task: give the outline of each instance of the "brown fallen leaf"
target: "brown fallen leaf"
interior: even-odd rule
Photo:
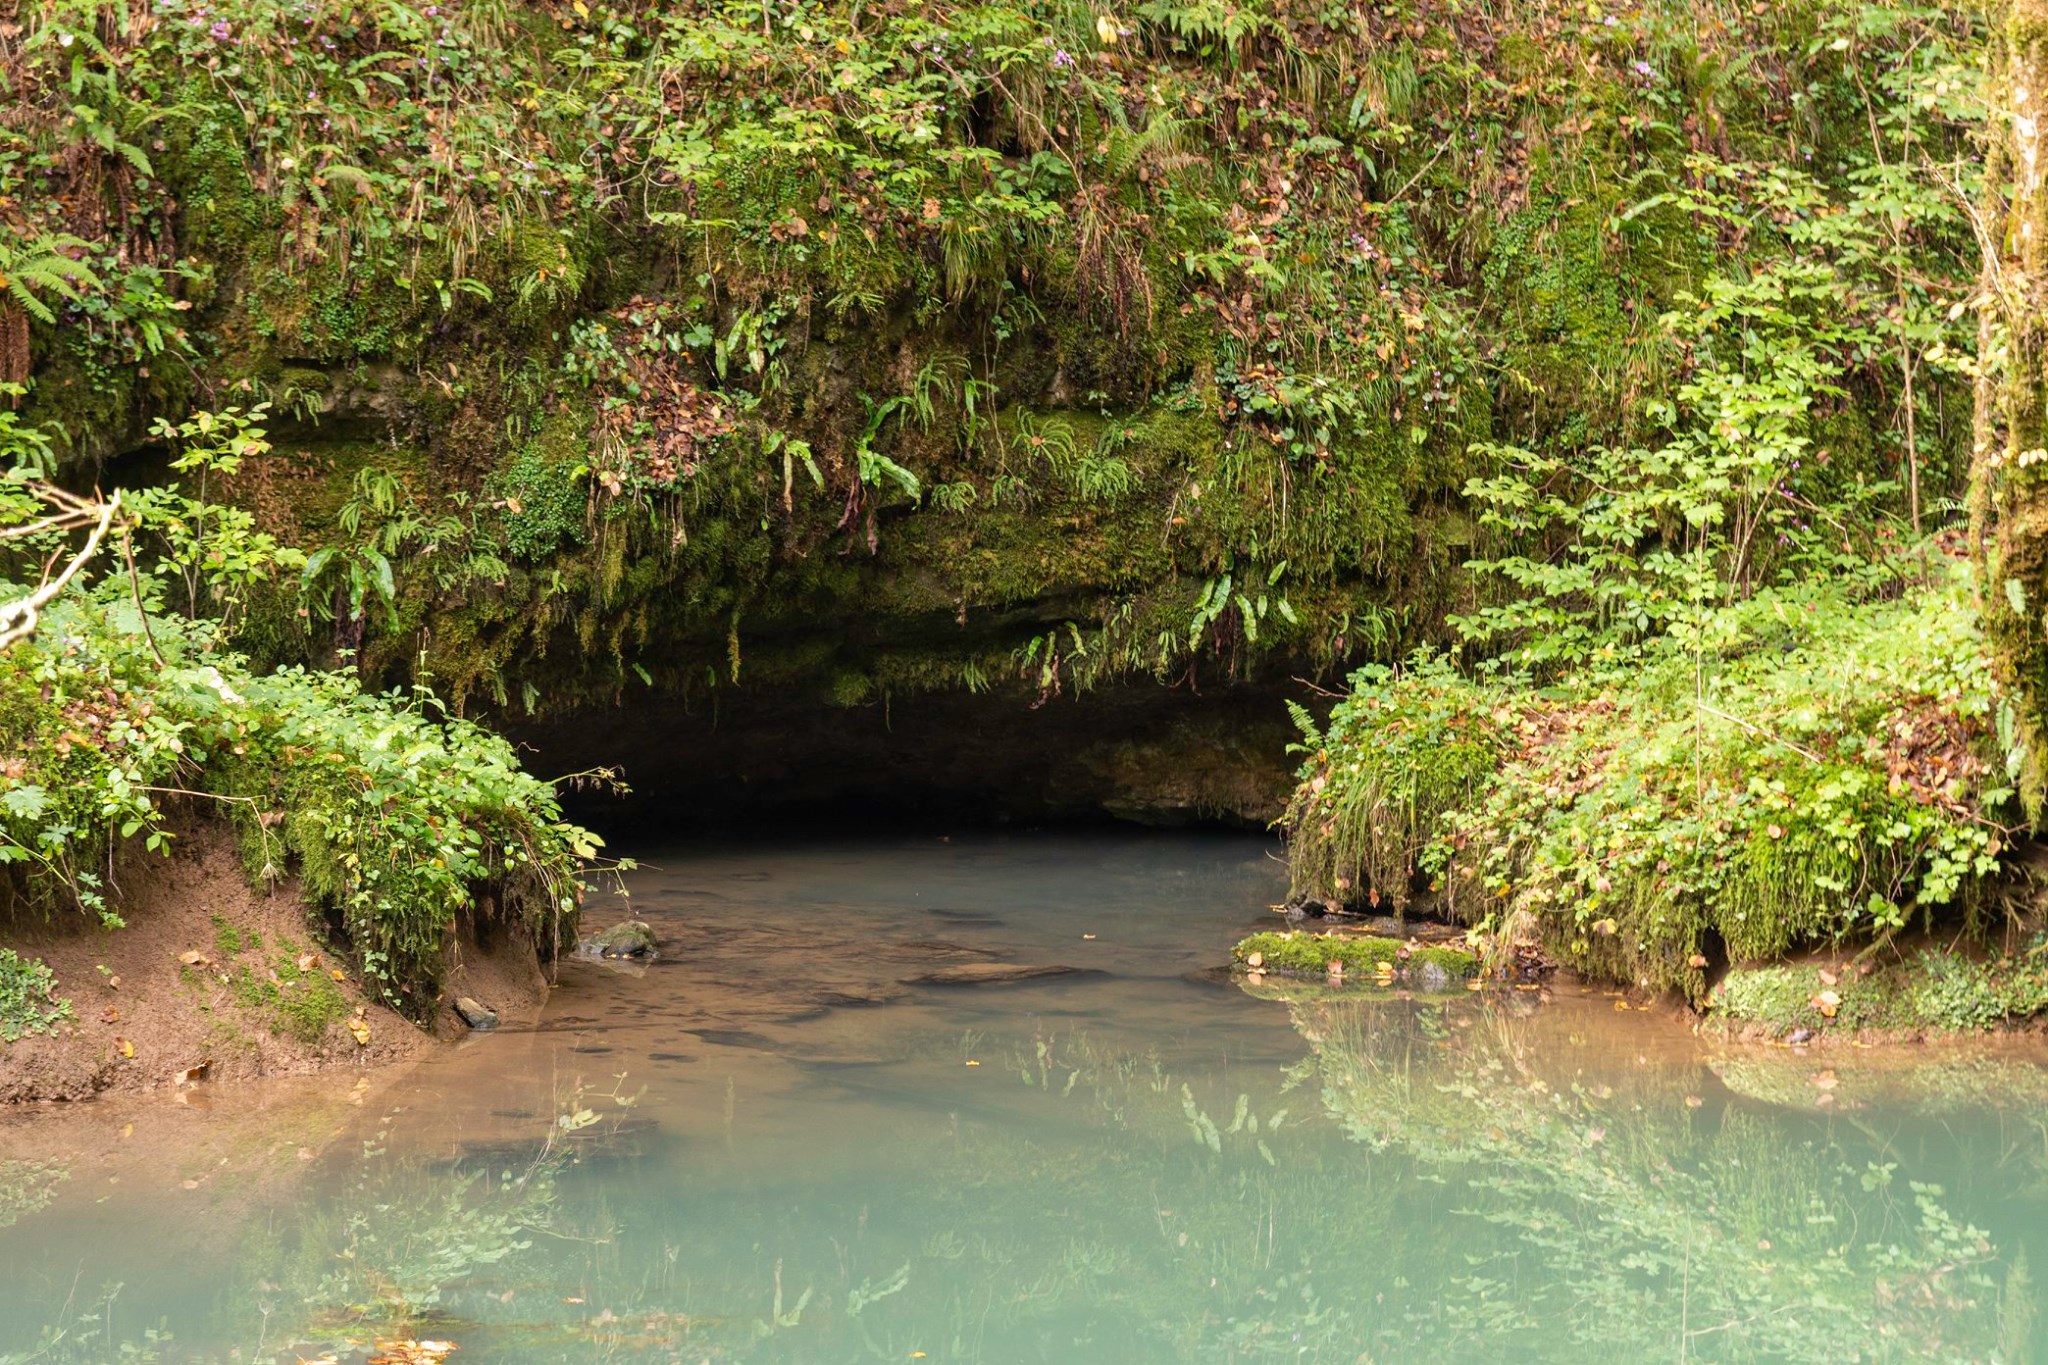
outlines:
[[[317,954],[309,952],[300,955],[296,960],[297,969],[302,972],[310,972],[317,964],[319,960]]]
[[[1841,1001],[1839,994],[1832,990],[1824,990],[1812,998],[1811,1004],[1825,1017],[1830,1018],[1836,1017]]]
[[[347,1020],[347,1028],[350,1033],[360,1045],[367,1046],[371,1038],[371,1032],[367,1022],[362,1016],[354,1016]]]
[[[116,1037],[113,1043],[117,1052],[122,1058],[131,1060],[135,1057],[136,1051],[133,1042],[124,1037]]]
[[[1818,972],[1818,977],[1822,985],[1830,987],[1837,985],[1839,980],[1837,974],[1829,970],[1823,969]]]
[[[337,968],[330,970],[329,975],[336,983],[342,983],[347,980],[346,973],[342,970]]]
[[[382,1354],[369,1357],[368,1365],[438,1365],[459,1348],[455,1343],[443,1341],[421,1341],[409,1340],[379,1340],[374,1348]]]
[[[188,967],[209,967],[213,965],[213,960],[206,954],[198,950],[187,950],[179,955],[179,962]]]
[[[1688,966],[1695,969],[1705,968],[1709,963],[1706,955],[1695,953],[1688,958]]]

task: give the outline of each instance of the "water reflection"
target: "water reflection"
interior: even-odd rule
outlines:
[[[1603,1354],[1812,1361],[1849,1358],[2015,1360],[2027,1357],[2033,1304],[2023,1249],[2003,1257],[1987,1231],[1955,1212],[1937,1165],[1905,1161],[1897,1136],[1860,1120],[1812,1123],[1795,1113],[1746,1105],[1710,1079],[1734,1076],[1767,1093],[1788,1091],[1819,1112],[1849,1073],[1870,1093],[1856,1104],[1887,1126],[1901,1114],[1887,1080],[1922,1102],[1945,1097],[1943,1062],[1915,1069],[1832,1067],[1788,1052],[1731,1054],[1708,1068],[1622,1068],[1607,1080],[1571,1066],[1570,1013],[1512,1008],[1513,997],[1446,1009],[1306,996],[1289,1004],[1329,1111],[1359,1143],[1410,1154],[1445,1179],[1471,1269],[1447,1277],[1491,1339],[1529,1337]],[[2007,1063],[1996,1074],[2034,1084],[2042,1074],[2029,1063]],[[1962,1067],[1988,1079],[1981,1058]]]
[[[0,1361],[364,1361],[382,1340],[453,1340],[470,1361],[1352,1361],[1653,1358],[2026,1360],[2039,1332],[2026,1266],[2048,1210],[2040,1048],[1822,1055],[1709,1046],[1676,1021],[1620,1012],[1598,993],[1420,998],[1273,984],[1245,992],[1205,971],[1278,885],[1262,844],[1238,839],[1022,839],[703,853],[660,860],[641,907],[674,951],[637,976],[578,968],[535,1033],[494,1037],[371,1089],[173,1115],[138,1109],[135,1123],[168,1125],[148,1159],[111,1156],[113,1136],[54,1167],[56,1131],[18,1120],[0,1129]],[[917,985],[936,965],[992,962],[1081,968],[992,986]],[[207,1201],[164,1214],[168,1189]]]

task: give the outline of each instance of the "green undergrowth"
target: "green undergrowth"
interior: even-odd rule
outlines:
[[[1478,963],[1474,952],[1443,944],[1417,944],[1382,936],[1264,932],[1247,936],[1232,949],[1233,959],[1242,967],[1254,953],[1261,956],[1260,971],[1325,975],[1333,963],[1341,963],[1345,971],[1355,974],[1373,974],[1384,964],[1394,969],[1403,979],[1413,982],[1424,967],[1439,968],[1449,981],[1462,981],[1478,974]]]
[[[1965,568],[1937,558],[1926,582],[1858,591],[1850,582],[1762,592],[1741,608],[1742,630],[1711,656],[1647,655],[1624,673],[1596,670],[1541,687],[1473,680],[1438,657],[1362,674],[1310,748],[1288,816],[1296,894],[1349,901],[1426,899],[1467,921],[1499,928],[1530,921],[1561,961],[1600,978],[1703,995],[1710,957],[1762,963],[1809,946],[1878,941],[1930,924],[1985,927],[1991,916],[1986,887],[2009,837],[1996,818],[2010,798],[2011,719],[1995,693]]]
[[[196,817],[232,824],[254,880],[267,886],[294,875],[315,919],[330,924],[374,991],[417,1019],[434,1006],[446,943],[458,909],[482,901],[488,913],[526,926],[544,953],[573,927],[594,836],[562,820],[554,788],[522,771],[505,740],[442,711],[426,692],[368,695],[351,677],[290,669],[259,677],[218,644],[214,626],[152,611],[144,632],[128,584],[117,579],[53,605],[34,638],[0,654],[0,730],[11,758],[0,775],[0,855],[19,913],[85,911],[118,928],[121,902],[101,871],[121,846],[168,851],[177,823]],[[338,994],[308,979],[305,1012],[276,1001],[289,1028],[317,1032]],[[256,949],[222,928],[219,947]]]
[[[636,683],[688,694],[752,683],[804,687],[830,703],[1004,683],[1045,698],[1116,677],[1326,673],[1439,636],[1485,534],[1460,497],[1495,442],[1542,453],[1637,436],[1695,356],[1659,319],[1713,279],[1814,235],[1871,236],[1869,213],[1836,214],[1865,184],[1897,271],[1850,271],[1824,290],[1846,371],[1831,441],[1841,467],[1883,469],[1897,456],[1876,431],[1895,398],[1869,319],[1903,309],[1918,330],[1908,383],[1932,414],[1968,387],[1920,356],[1968,329],[1926,301],[1973,240],[1887,179],[1905,146],[1941,155],[1962,137],[1968,17],[1819,0],[1701,12],[1691,0],[1595,8],[1447,0],[1368,6],[1050,0],[879,6],[841,1],[643,0],[600,6],[162,0],[143,22],[110,25],[88,0],[30,6],[0,65],[17,117],[0,136],[0,268],[10,280],[0,380],[33,380],[25,405],[75,469],[144,444],[149,417],[182,415],[198,392],[270,404],[303,460],[235,485],[235,496],[309,554],[306,590],[258,600],[243,643],[266,660],[330,660],[338,639],[382,679],[430,671],[451,698],[528,709],[614,701]],[[776,644],[812,621],[855,617],[905,625],[914,647],[836,641],[827,668]],[[1921,423],[1931,487],[1958,462],[1964,422]]]
[[[2048,1009],[2048,965],[2038,947],[2017,957],[1978,957],[1925,947],[1892,964],[1833,969],[1813,963],[1734,968],[1707,996],[1707,1015],[1732,1029],[1782,1037],[1801,1029],[1810,1035],[1868,1030],[1905,1034],[1970,1033],[2030,1019]]]
[[[55,977],[46,964],[34,958],[24,958],[11,949],[0,948],[0,1042],[12,1043],[30,1035],[55,1033],[59,1026],[74,1017],[71,1002],[55,995]]]

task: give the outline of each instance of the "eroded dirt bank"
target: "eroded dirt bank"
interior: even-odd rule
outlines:
[[[24,912],[0,926],[0,943],[48,964],[71,1015],[47,1035],[32,1034],[0,1047],[0,1103],[79,1100],[100,1095],[328,1071],[363,1072],[415,1057],[432,1044],[428,1032],[369,998],[354,962],[332,950],[290,881],[267,893],[252,888],[225,833],[203,826],[178,841],[169,857],[140,856],[124,860],[110,890],[126,927],[109,931],[82,914]],[[511,929],[482,935],[466,915],[451,938],[445,1000],[437,1007],[436,1032],[458,1031],[448,1003],[462,993],[486,1000],[502,1017],[518,1022],[536,1016],[549,988],[530,944]]]

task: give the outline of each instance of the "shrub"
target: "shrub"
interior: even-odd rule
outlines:
[[[1722,950],[1736,962],[1766,961],[1804,946],[1887,937],[1943,912],[1971,922],[2003,844],[1993,812],[2009,794],[2006,766],[1993,756],[2001,718],[1963,564],[1942,560],[1932,587],[1903,599],[1864,595],[1848,584],[1762,592],[1744,608],[1750,624],[1704,675],[1689,658],[1645,656],[1624,673],[1590,673],[1542,690],[1513,693],[1458,677],[1433,659],[1404,674],[1362,673],[1307,763],[1289,813],[1297,892],[1345,896],[1349,875],[1406,892],[1406,868],[1419,863],[1452,913],[1498,927],[1511,916],[1531,916],[1553,951],[1594,976],[1702,995],[1707,958]]]

